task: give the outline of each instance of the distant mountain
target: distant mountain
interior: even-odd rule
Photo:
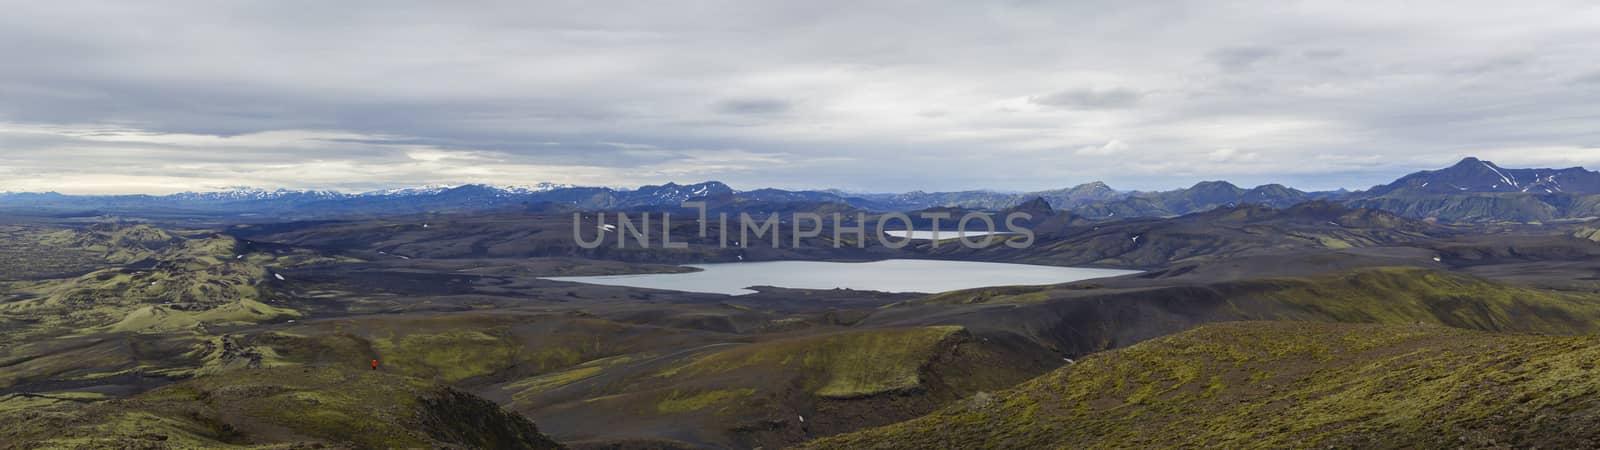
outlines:
[[[913,191],[899,194],[864,194],[857,196],[885,210],[909,211],[939,207],[948,207],[972,209],[999,209],[1009,207],[1031,198],[1026,194],[1015,194],[984,191],[934,192]]]
[[[1204,181],[1186,189],[1156,192],[1134,192],[1122,198],[1090,203],[1074,209],[1079,213],[1091,218],[1134,217],[1157,217],[1174,216],[1243,204],[1254,204],[1282,208],[1325,196],[1320,196],[1275,184],[1259,186],[1251,189],[1244,189],[1224,181]]]
[[[1577,167],[1562,169],[1512,169],[1500,167],[1492,162],[1469,157],[1448,168],[1410,174],[1390,184],[1377,186],[1367,191],[1348,194],[1342,201],[1352,206],[1388,210],[1405,216],[1446,221],[1475,222],[1492,221],[1535,222],[1600,216],[1600,173]]]
[[[923,192],[855,194],[836,190],[789,190],[766,188],[740,192],[721,182],[650,185],[631,190],[546,183],[523,185],[434,185],[354,194],[329,191],[266,190],[246,188],[215,192],[185,193],[162,196],[140,195],[82,196],[53,193],[0,193],[0,208],[8,212],[56,215],[101,215],[255,217],[276,220],[300,220],[338,217],[495,210],[647,210],[677,208],[684,201],[706,200],[711,208],[733,212],[855,210],[878,211],[919,211],[943,208],[998,211],[1021,207],[1037,199],[1054,211],[1073,212],[1072,221],[1143,217],[1171,217],[1246,204],[1283,208],[1314,200],[1338,202],[1355,208],[1382,209],[1407,217],[1462,222],[1503,221],[1525,222],[1600,217],[1600,173],[1577,167],[1562,169],[1513,169],[1468,157],[1451,167],[1415,173],[1365,191],[1306,192],[1274,183],[1247,189],[1225,181],[1204,181],[1187,188],[1164,191],[1120,191],[1098,181],[1062,189],[1017,193],[987,191]]]
[[[1045,200],[1054,207],[1067,209],[1074,208],[1093,202],[1114,200],[1126,197],[1126,193],[1116,191],[1103,182],[1095,181],[1070,188],[1058,190],[1042,191],[1025,194],[1025,196],[1036,196]]]
[[[1130,218],[1115,220],[1085,221],[1070,212],[1060,212],[1053,218],[1035,222],[1036,243],[1025,249],[1000,248],[969,249],[958,246],[942,246],[936,254],[964,259],[993,260],[1003,257],[1009,260],[1051,265],[1104,265],[1124,267],[1157,267],[1204,259],[1234,256],[1271,249],[1339,249],[1401,244],[1441,236],[1446,232],[1442,227],[1376,210],[1353,208],[1329,201],[1308,201],[1284,209],[1253,204],[1222,207],[1166,219]]]
[[[334,191],[296,190],[279,189],[270,191],[245,187],[231,190],[210,192],[189,192],[174,194],[166,198],[180,202],[224,202],[281,199],[320,199],[337,198],[345,195]]]
[[[1483,193],[1487,192],[1553,194],[1557,193],[1600,194],[1600,172],[1590,171],[1580,167],[1561,169],[1510,169],[1500,167],[1491,162],[1469,157],[1450,167],[1438,170],[1418,172],[1401,178],[1392,183],[1374,187],[1365,193],[1370,196],[1378,196],[1394,194],[1438,194]]]
[[[943,207],[985,210],[999,210],[1013,207],[1040,197],[1055,209],[1072,209],[1096,202],[1111,201],[1128,197],[1129,193],[1115,190],[1103,182],[1096,181],[1068,188],[1018,193],[1005,193],[990,191],[925,192],[919,191],[896,194],[859,194],[846,197],[853,205],[867,209],[904,211]],[[845,196],[842,192],[828,191],[837,195]]]
[[[735,193],[733,189],[720,182],[711,181],[692,185],[679,185],[671,182],[657,186],[645,186],[633,191],[621,191],[618,196],[621,206],[675,206],[692,199]]]
[[[497,186],[474,184],[455,186],[437,185],[351,194],[332,191],[265,190],[246,188],[213,192],[188,192],[162,196],[144,195],[67,195],[56,193],[0,193],[0,208],[50,213],[68,211],[92,211],[97,213],[138,215],[157,214],[209,216],[264,215],[276,218],[299,219],[346,216],[408,214],[412,213],[489,210],[546,204],[564,204],[580,209],[611,209],[674,206],[688,200],[735,193],[731,188],[721,182],[712,181],[690,185],[668,184],[627,190],[542,183],[530,185]]]
[[[791,210],[795,208],[769,206],[778,203],[836,204],[867,211],[916,211],[937,208],[1000,211],[1040,199],[1053,210],[1074,211],[1087,218],[1173,216],[1241,203],[1253,203],[1284,207],[1319,196],[1273,184],[1246,190],[1221,181],[1204,182],[1187,189],[1158,192],[1123,192],[1097,181],[1063,189],[1018,193],[984,191],[928,192],[917,191],[894,194],[852,194],[839,191],[795,191],[766,188],[740,192],[716,180],[700,183],[651,185],[632,190],[542,183],[522,186],[460,185],[435,185],[352,194],[329,191],[264,190],[244,188],[229,191],[160,195],[77,196],[52,193],[0,194],[0,208],[21,208],[48,211],[93,211],[114,214],[148,214],[156,212],[223,216],[245,214],[297,219],[349,216],[485,210],[537,205],[542,211],[558,204],[577,209],[647,209],[674,208],[687,200],[710,200],[713,206],[743,210]]]

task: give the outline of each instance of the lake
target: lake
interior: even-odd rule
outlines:
[[[1028,285],[1044,285],[1140,273],[1132,270],[1062,267],[1006,263],[897,259],[871,262],[835,262],[789,261],[702,264],[686,265],[701,271],[686,273],[567,277],[551,277],[543,279],[593,284],[736,295],[755,293],[747,287],[762,286],[807,289],[826,289],[843,288],[892,292],[932,293],[991,286]]]

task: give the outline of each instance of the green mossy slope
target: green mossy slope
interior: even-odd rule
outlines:
[[[1444,327],[1273,322],[1239,322],[1209,325],[1191,331],[1092,356],[1009,390],[975,397],[920,419],[812,442],[806,448],[1231,448],[1393,447],[1408,448],[1481,447],[1593,448],[1600,441],[1600,379],[1594,376],[1600,356],[1600,338],[1489,334]]]
[[[82,393],[67,393],[0,396],[0,442],[31,448],[225,448],[292,445],[329,445],[348,448],[560,448],[529,421],[486,400],[422,380],[373,371],[301,367],[226,371],[162,388],[126,399],[88,403]]]
[[[1340,322],[1403,324],[1421,322],[1485,331],[1519,331],[1555,334],[1584,334],[1600,330],[1600,300],[1592,297],[1493,283],[1480,278],[1411,267],[1387,267],[1356,270],[1339,274],[1302,278],[1283,278],[1244,282],[1237,289],[1243,293],[1235,304],[1240,309],[1264,311],[1245,317],[1251,319],[1315,319]]]
[[[1023,341],[991,339],[954,326],[849,329],[804,336],[791,336],[745,343],[725,343],[703,346],[692,351],[626,355],[587,362],[570,369],[506,383],[487,395],[553,429],[563,430],[559,438],[601,447],[631,439],[668,440],[715,448],[779,448],[814,438],[917,417],[975,392],[1008,387],[1054,368],[1060,361]]]
[[[819,396],[834,398],[852,398],[915,388],[921,385],[919,370],[933,358],[941,343],[962,331],[961,327],[942,326],[934,327],[859,331],[742,346],[706,355],[660,373],[662,377],[674,378],[711,376],[753,366],[786,367],[812,375],[807,385]]]

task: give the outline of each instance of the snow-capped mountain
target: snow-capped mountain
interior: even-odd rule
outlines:
[[[494,188],[513,193],[520,194],[528,194],[553,191],[555,190],[575,188],[579,186],[568,184],[562,184],[545,182],[541,182],[530,185],[492,185]]]
[[[689,185],[679,185],[671,182],[661,185],[643,186],[636,190],[621,192],[623,203],[631,204],[674,205],[692,199],[734,193],[734,189],[716,180],[702,183]]]
[[[357,195],[365,197],[400,196],[435,195],[447,191],[467,186],[497,190],[509,195],[524,195],[578,187],[575,185],[544,182],[533,184],[501,184],[497,185],[485,184],[430,184],[413,187],[395,188],[365,192]]]
[[[414,187],[395,188],[372,191],[361,193],[360,196],[372,197],[379,196],[400,196],[431,195],[460,186],[451,184],[428,184]]]
[[[163,196],[141,195],[82,196],[53,193],[0,193],[0,208],[31,213],[64,214],[163,214],[181,217],[201,216],[261,218],[265,220],[296,220],[457,211],[537,211],[677,208],[682,202],[703,199],[721,208],[779,203],[830,203],[874,211],[913,211],[930,208],[959,208],[995,211],[1043,202],[1052,208],[1095,220],[1131,217],[1170,217],[1245,203],[1282,208],[1313,200],[1326,200],[1352,206],[1386,210],[1405,216],[1455,221],[1494,220],[1542,221],[1552,219],[1600,216],[1600,173],[1578,167],[1563,169],[1510,169],[1476,158],[1467,158],[1450,167],[1414,173],[1366,191],[1304,192],[1274,183],[1248,189],[1223,181],[1206,181],[1187,188],[1154,192],[1123,192],[1097,181],[1065,189],[1018,193],[979,191],[851,194],[840,191],[794,191],[775,189],[737,191],[717,180],[685,185],[670,183],[627,189],[546,183],[503,185],[426,185],[353,194],[326,190],[261,189],[240,187],[210,192],[190,192]]]
[[[236,201],[269,200],[293,197],[307,199],[325,199],[340,198],[348,195],[336,191],[326,190],[293,190],[283,189],[269,190],[247,187],[235,187],[227,190],[202,192],[186,192],[169,195],[165,198],[180,201]]]
[[[1392,183],[1375,187],[1367,192],[1369,195],[1482,193],[1487,192],[1551,194],[1560,193],[1600,193],[1600,172],[1590,171],[1580,167],[1560,169],[1512,169],[1500,167],[1492,162],[1469,157],[1448,168],[1419,172],[1403,177]]]

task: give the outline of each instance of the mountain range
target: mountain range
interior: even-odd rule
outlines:
[[[1600,216],[1600,173],[1582,168],[1506,168],[1471,156],[1448,168],[1414,173],[1364,191],[1303,191],[1274,183],[1245,189],[1225,181],[1204,181],[1187,188],[1164,191],[1121,191],[1098,181],[1061,189],[1016,193],[984,191],[881,193],[858,194],[835,190],[787,190],[767,188],[741,191],[717,181],[688,184],[647,185],[633,190],[543,183],[521,186],[484,185],[434,186],[355,193],[320,190],[266,190],[243,188],[225,191],[163,195],[68,195],[56,193],[0,193],[0,209],[13,213],[72,214],[162,214],[237,217],[266,216],[278,220],[526,208],[534,209],[623,210],[674,208],[684,201],[703,200],[724,209],[783,203],[840,204],[869,211],[907,211],[943,207],[993,211],[1014,207],[1039,198],[1054,208],[1092,219],[1123,217],[1168,217],[1241,204],[1253,204],[1282,208],[1314,200],[1339,202],[1354,207],[1381,209],[1414,218],[1448,221],[1542,221]]]

